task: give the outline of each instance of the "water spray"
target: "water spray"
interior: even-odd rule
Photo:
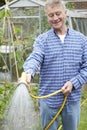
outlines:
[[[34,109],[34,105],[32,100],[29,94],[27,86],[25,76],[26,78],[25,73],[22,73],[21,81],[18,85],[18,86],[15,91],[12,98],[10,103],[7,109],[6,108],[5,117],[4,126],[3,130],[36,130],[35,126],[36,124],[34,123],[36,122],[34,121],[38,119],[34,119],[38,117],[37,116],[36,113]]]

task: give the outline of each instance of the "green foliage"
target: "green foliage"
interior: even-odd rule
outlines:
[[[36,84],[31,84],[31,89],[30,93],[31,93],[36,96],[38,96],[38,86],[40,85]],[[38,103],[37,104],[38,100],[39,99],[36,99],[32,98],[34,103],[35,110],[39,110]]]
[[[39,73],[35,75],[31,82],[34,83],[38,83],[39,85]]]
[[[44,12],[44,10],[43,8],[41,13],[42,15],[41,22],[42,26],[41,30],[42,28],[42,32],[44,32],[50,29],[51,28],[47,20],[47,18]]]
[[[10,46],[14,46],[14,50],[16,46],[18,48],[16,52],[16,56],[18,65],[19,72],[21,69],[24,61],[23,58],[23,53],[24,51],[21,52],[21,48],[19,46],[17,42],[14,42],[17,40],[16,37],[20,32],[20,29],[19,28],[15,28],[11,20],[12,19],[7,18],[10,17],[12,17],[12,14],[10,10],[9,9],[5,10],[2,10],[0,13],[0,19],[3,25],[2,26],[1,28],[0,26],[0,45]],[[14,53],[10,53],[9,55],[10,59],[14,61],[15,62],[12,64],[17,63],[13,60],[15,60],[15,58]],[[4,65],[0,67],[0,69],[5,70],[7,69],[6,66],[7,65]],[[7,34],[7,30],[9,30],[9,35]],[[7,58],[6,60],[6,64],[8,64]],[[1,52],[0,55],[1,56],[2,56]],[[1,63],[1,59],[0,61]]]
[[[75,8],[75,4],[73,3],[66,3],[66,8],[71,10]]]
[[[85,88],[82,92],[82,101],[83,105],[81,107],[81,115],[80,122],[78,130],[87,130],[87,89],[85,91]],[[87,87],[87,85],[85,86]],[[83,104],[83,102],[84,102],[84,103]]]
[[[5,10],[1,10],[0,13],[0,21],[2,21],[5,16]]]
[[[13,85],[9,83],[5,83],[7,84],[1,84],[0,87],[0,120],[4,118],[4,113],[6,108],[9,103],[11,97],[16,87],[16,85]]]
[[[16,54],[18,65],[19,70],[21,70],[24,62],[23,56],[24,52],[22,51],[21,53],[21,50],[18,50],[16,53]]]

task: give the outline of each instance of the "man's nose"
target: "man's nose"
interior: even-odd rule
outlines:
[[[55,21],[56,19],[57,21],[58,17],[55,13],[54,18]]]

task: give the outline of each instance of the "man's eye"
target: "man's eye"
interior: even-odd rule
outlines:
[[[56,13],[57,16],[61,15],[59,14],[61,13]]]
[[[50,17],[51,17],[55,16],[52,14],[47,15]]]

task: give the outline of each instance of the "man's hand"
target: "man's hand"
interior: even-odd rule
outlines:
[[[18,80],[18,84],[19,83],[23,82],[27,84],[29,89],[30,89],[30,84],[31,78],[31,74],[26,74],[24,71],[21,76]]]
[[[65,96],[67,96],[71,93],[73,86],[71,82],[69,81],[67,81],[62,88],[62,91]]]
[[[28,85],[29,90],[30,89],[30,85],[31,79],[31,74],[26,74],[26,81]]]

